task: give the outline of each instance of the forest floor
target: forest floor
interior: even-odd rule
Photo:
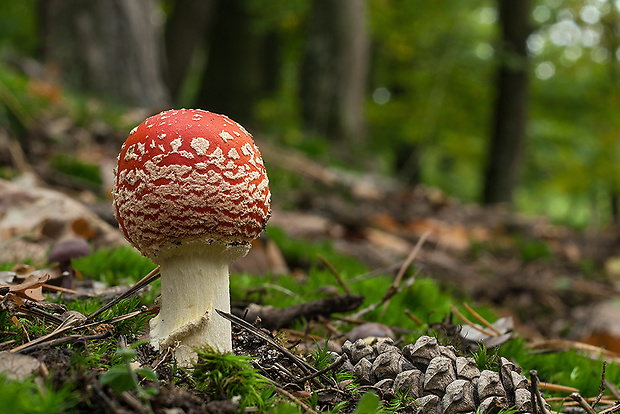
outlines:
[[[568,346],[569,341],[604,347],[614,359],[620,352],[620,308],[616,303],[620,278],[620,233],[615,229],[578,231],[551,223],[543,218],[524,217],[503,207],[484,207],[462,203],[435,189],[422,186],[406,187],[389,180],[327,167],[292,151],[275,150],[265,144],[260,145],[267,165],[284,174],[295,174],[302,184],[283,192],[274,191],[274,209],[270,225],[281,229],[288,237],[314,242],[330,241],[337,251],[356,258],[370,268],[396,274],[409,256],[420,275],[433,278],[457,297],[469,298],[477,304],[489,304],[501,316],[510,316],[515,322],[515,331],[532,342],[539,341],[541,347]],[[111,173],[122,137],[104,128],[81,136],[79,146],[51,140],[52,134],[76,135],[75,125],[59,120],[45,130],[34,131],[26,152],[3,135],[11,150],[8,162],[30,179],[18,185],[2,182],[0,221],[3,240],[2,261],[42,260],[52,244],[70,233],[87,236],[95,246],[113,246],[125,243],[115,227],[109,199],[102,199],[86,183],[54,171],[46,160],[48,151],[67,154],[100,166],[103,173],[103,187],[109,190]],[[150,402],[155,412],[176,407],[188,412],[235,412],[239,405],[228,399],[206,402],[199,391],[188,391],[186,387],[162,386]],[[140,412],[140,401],[132,394],[114,394],[102,388],[96,371],[84,371],[81,378],[70,378],[82,384],[80,391],[88,394],[92,412]],[[55,382],[64,383],[71,363],[70,351],[42,349],[28,354],[44,364]],[[258,248],[258,253],[237,264],[237,271],[256,270],[277,272],[297,270],[272,251]],[[248,331],[236,329],[235,342],[238,351],[247,354],[270,354]],[[145,364],[154,368],[163,361],[141,346],[137,353]],[[341,390],[332,391],[332,399],[342,401],[352,397]],[[59,191],[68,198],[45,193],[51,188]],[[301,389],[292,397],[301,399],[306,391]],[[160,377],[173,374],[162,371]],[[70,204],[77,199],[81,206]],[[32,213],[43,204],[47,207]],[[54,148],[45,145],[54,141]]]

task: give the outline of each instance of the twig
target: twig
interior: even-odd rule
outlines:
[[[244,320],[236,316],[218,309],[214,309],[218,314],[238,326],[246,330],[265,342],[279,350],[301,369],[306,375],[317,372],[317,369],[294,355],[285,347],[263,332]],[[330,385],[335,386],[335,382],[331,378],[321,375],[321,379],[329,383]]]
[[[598,414],[593,409],[583,398],[579,393],[575,392],[570,394],[570,398],[571,398],[576,401],[579,405],[581,407],[585,410],[586,413],[591,414]]]
[[[148,306],[143,305],[140,310],[108,319],[100,321],[96,321],[84,324],[78,327],[81,328],[87,328],[100,325],[107,324],[113,324],[132,318],[141,314],[149,312]]]
[[[542,396],[538,387],[539,380],[538,377],[538,372],[535,370],[530,370],[531,384],[531,393],[533,397],[532,404],[532,414],[537,414],[539,409],[542,414],[550,414],[545,406],[545,402]]]
[[[342,278],[338,271],[335,268],[325,257],[320,254],[317,254],[317,257],[327,268],[335,277],[338,283],[343,289],[347,295],[352,295],[352,293],[350,289]]]
[[[548,397],[544,399],[548,402],[546,403],[557,402],[562,402],[565,407],[573,406],[577,406],[579,404],[573,400],[568,396],[563,397]],[[609,406],[614,404],[618,401],[610,398],[604,398],[599,401],[599,404]],[[585,401],[590,403],[596,399],[594,397],[584,398]]]
[[[43,288],[50,291],[67,293],[72,294],[78,294],[78,292],[72,289],[64,288],[63,287],[46,284],[43,284],[42,287]]]
[[[22,353],[31,352],[35,351],[41,348],[50,347],[54,347],[64,345],[68,343],[72,343],[81,340],[89,341],[90,340],[104,339],[113,335],[112,330],[108,330],[102,333],[91,335],[72,335],[54,339],[40,343],[33,344],[21,350]]]
[[[460,313],[455,306],[451,304],[450,306],[453,313],[455,314],[465,323],[474,329],[490,337],[492,337],[496,336],[494,332],[491,332],[484,329],[476,325],[472,322],[468,320],[465,316]]]
[[[296,382],[301,383],[316,377],[323,374],[327,372],[335,369],[341,366],[347,359],[347,355],[343,353],[336,361],[324,368],[314,373],[301,378],[297,380],[296,381]]]
[[[141,310],[102,321],[98,321],[87,324],[83,324],[84,320],[75,320],[59,327],[49,334],[45,335],[23,344],[10,350],[9,353],[15,353],[22,352],[33,347],[39,348],[44,342],[54,342],[53,338],[77,328],[86,328],[106,323],[111,324],[125,320],[138,315],[147,311],[149,311],[144,305]],[[82,337],[86,338],[88,337],[82,336]]]
[[[367,273],[356,276],[349,279],[348,282],[349,284],[353,284],[373,278],[380,275],[389,274],[396,272],[401,268],[404,261],[400,261],[393,264],[375,269]]]
[[[620,400],[620,393],[616,387],[616,386],[606,379],[604,379],[606,387],[614,397],[615,399]]]
[[[272,380],[270,378],[264,377],[268,382],[272,384],[276,393],[289,399],[299,406],[304,412],[312,414],[318,414],[314,409],[300,400],[292,394],[286,390],[280,387]]]
[[[417,317],[411,313],[409,309],[405,309],[404,312],[406,316],[414,322],[419,325],[421,325],[423,324],[421,320]]]
[[[494,326],[480,315],[472,308],[465,302],[463,302],[463,306],[481,323],[498,335],[493,335],[495,336],[499,336],[504,334]]]
[[[35,317],[40,317],[46,319],[55,325],[59,325],[63,322],[62,318],[37,307],[32,306],[33,307],[27,307],[25,306],[28,302],[25,301],[19,308],[20,313],[24,312],[23,313],[27,315],[31,315]],[[30,303],[28,306],[31,306]]]
[[[379,302],[372,304],[365,308],[349,316],[349,318],[354,319],[358,319],[362,317],[366,314],[373,311],[383,304],[389,299],[403,290],[411,286],[415,281],[418,271],[406,281],[406,282],[402,284],[395,290],[392,289],[392,285],[391,284],[383,298]]]
[[[397,275],[394,280],[392,285],[395,288],[397,288],[403,278],[406,271],[413,261],[419,252],[422,246],[431,233],[432,231],[428,230],[423,233],[405,261],[401,267]]]
[[[602,398],[604,394],[606,388],[605,387],[606,384],[605,379],[606,361],[603,361],[602,373],[602,377],[600,389],[599,394],[596,398],[592,403],[591,407],[594,408],[599,402]]]
[[[541,352],[550,351],[575,350],[585,353],[588,358],[597,359],[603,358],[607,360],[612,360],[620,363],[620,353],[613,352],[596,346],[576,341],[557,339],[553,339],[551,340],[545,340],[539,341],[526,345],[526,349],[543,351]]]
[[[561,385],[538,381],[537,386],[539,389],[544,390],[556,391],[561,392],[570,393],[575,392],[579,392],[579,389],[572,387]]]
[[[411,264],[415,258],[418,254],[422,246],[431,233],[429,229],[423,233],[410,253],[399,270],[393,282],[384,295],[383,300],[383,304],[382,313],[385,313],[389,304],[390,300],[397,292],[404,275]]]
[[[533,414],[538,414],[538,406],[537,401],[536,394],[538,391],[537,387],[538,385],[537,371],[533,370],[530,370],[530,377],[531,379],[529,385],[529,389],[531,397],[532,413]]]
[[[117,303],[126,298],[130,296],[134,293],[156,280],[160,277],[159,271],[160,267],[158,266],[148,274],[130,288],[125,292],[106,304],[98,310],[87,316],[87,319],[92,319],[113,306]]]
[[[615,413],[620,410],[620,402],[617,402],[612,406],[599,412],[598,414],[608,414]]]

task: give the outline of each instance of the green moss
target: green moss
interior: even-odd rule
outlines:
[[[72,262],[75,268],[79,270],[84,276],[99,280],[111,285],[115,285],[131,283],[135,282],[139,280],[155,268],[155,264],[149,259],[143,256],[133,248],[124,246],[113,248],[102,248],[95,251],[86,257],[76,259]]]
[[[98,165],[90,164],[68,155],[64,154],[56,154],[50,160],[50,164],[53,169],[71,178],[71,180],[81,182],[87,185],[98,188],[102,185],[102,179]]]
[[[209,349],[200,349],[196,351],[198,356],[192,374],[198,389],[204,390],[215,399],[231,398],[235,396],[240,396],[241,411],[246,407],[255,407],[261,412],[268,412],[275,401],[273,390],[268,381],[257,372],[250,363],[250,358],[246,356],[240,356],[228,353],[221,354]]]
[[[79,402],[79,394],[75,392],[72,384],[66,384],[59,388],[55,388],[55,384],[46,381],[45,387],[38,387],[34,381],[28,380],[23,381],[11,380],[0,374],[0,407],[10,407],[11,414],[36,414],[63,413],[72,412],[72,408],[76,406]]]

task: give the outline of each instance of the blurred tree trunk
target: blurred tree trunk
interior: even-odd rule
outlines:
[[[313,0],[311,4],[311,13],[308,36],[301,69],[300,90],[304,128],[311,134],[323,135],[336,142],[341,142],[350,150],[363,141],[365,128],[363,110],[365,88],[369,62],[369,43],[366,28],[366,2],[362,0]]]
[[[168,94],[164,85],[161,69],[160,46],[158,27],[153,21],[156,12],[154,0],[89,0],[47,0],[40,2],[44,41],[44,51],[47,63],[58,70],[63,82],[72,88],[88,90],[110,99],[121,101],[126,104],[148,107],[168,107]]]
[[[498,0],[499,8],[499,19],[502,31],[502,44],[498,53],[500,61],[492,132],[488,155],[482,200],[484,204],[511,203],[513,191],[517,183],[525,139],[526,116],[528,103],[527,58],[526,41],[530,33],[529,16],[529,0]]]
[[[203,76],[202,81],[196,102],[196,106],[208,110],[225,114],[243,125],[251,125],[253,121],[253,109],[261,89],[262,73],[261,56],[264,44],[264,36],[252,30],[252,17],[244,0],[219,0],[217,4],[213,20],[212,31],[208,45],[207,66]]]
[[[609,127],[602,133],[597,134],[602,142],[603,152],[604,150],[603,159],[599,161],[599,164],[612,164],[604,170],[610,171],[610,176],[607,184],[609,197],[611,221],[614,226],[620,225],[620,182],[617,176],[618,169],[614,168],[617,164],[617,131],[620,130],[620,123],[616,117],[608,118]],[[607,49],[612,56],[620,48],[620,39],[617,35],[618,26],[617,23],[620,18],[620,13],[616,7],[611,7],[609,13],[603,17],[601,21],[603,29],[603,35],[601,39],[601,45]],[[609,108],[618,108],[620,105],[620,65],[617,59],[612,58],[606,63],[607,68],[608,78],[607,87],[604,94],[599,99],[606,101]]]
[[[209,28],[212,21],[211,17],[215,8],[215,0],[178,0],[171,2],[172,10],[166,23],[165,34],[165,43],[167,67],[167,82],[172,101],[176,102],[178,98],[195,52],[203,43],[208,42],[207,34],[211,32]]]

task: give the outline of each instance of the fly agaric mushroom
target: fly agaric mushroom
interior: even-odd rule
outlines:
[[[159,314],[150,321],[150,343],[156,350],[179,344],[174,353],[179,363],[188,364],[195,356],[193,349],[208,345],[223,352],[232,351],[231,324],[213,310],[230,311],[229,282],[229,263],[247,254],[253,240],[261,233],[270,215],[270,193],[267,176],[261,156],[250,135],[242,126],[225,116],[201,110],[167,110],[147,119],[130,133],[120,152],[113,191],[113,202],[120,227],[131,244],[161,267],[161,297]]]

